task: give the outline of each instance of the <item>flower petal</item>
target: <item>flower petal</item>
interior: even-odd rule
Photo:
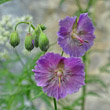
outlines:
[[[80,58],[65,58],[61,56],[58,54],[50,53],[48,53],[43,56],[37,61],[37,67],[36,65],[34,70],[31,71],[35,72],[35,80],[38,86],[44,87],[43,88],[43,90],[48,96],[56,98],[58,100],[67,96],[67,94],[70,94],[78,91],[80,87],[82,87],[84,84],[84,66]],[[59,68],[60,72],[62,69],[62,74],[61,76],[57,76],[56,70],[57,72]],[[60,77],[60,81],[59,83],[59,79]]]
[[[75,22],[77,17],[76,16],[74,17],[70,17],[68,16],[64,19],[59,21],[59,23],[60,27],[64,27],[69,30],[67,31],[70,32],[71,31],[73,26]]]
[[[88,13],[83,13],[85,14],[81,14],[78,21],[77,30],[78,34],[80,32],[93,33],[94,32],[94,28],[93,24],[91,20],[88,16]]]

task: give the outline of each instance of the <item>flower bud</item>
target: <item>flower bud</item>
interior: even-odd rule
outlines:
[[[18,34],[15,30],[13,33],[12,31],[10,38],[10,42],[11,46],[15,47],[14,48],[19,45],[20,41],[20,39]]]
[[[40,29],[38,28],[36,28],[34,32],[32,34],[34,41],[34,45],[37,49],[38,45],[38,41],[40,33]]]
[[[40,24],[40,29],[41,27],[42,31],[46,29],[46,26],[42,24]]]
[[[46,52],[48,50],[49,46],[49,42],[47,36],[42,32],[41,31],[39,38],[39,46],[41,50]]]
[[[25,48],[29,51],[31,51],[34,47],[34,41],[32,35],[33,34],[28,33],[25,38]]]

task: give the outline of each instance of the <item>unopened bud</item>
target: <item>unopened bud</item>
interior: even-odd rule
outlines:
[[[31,51],[34,47],[34,41],[32,35],[33,34],[28,33],[25,38],[25,48],[29,51]]]
[[[41,27],[42,31],[46,29],[46,26],[42,24],[40,24],[40,29]]]
[[[34,45],[37,49],[38,45],[38,42],[40,33],[40,29],[38,28],[36,28],[32,34],[34,41]]]
[[[20,39],[18,34],[15,30],[13,33],[12,31],[10,38],[10,42],[11,46],[15,47],[14,48],[19,45],[20,41]]]
[[[39,38],[39,46],[42,51],[47,51],[49,47],[49,41],[46,35],[42,32],[41,31]]]

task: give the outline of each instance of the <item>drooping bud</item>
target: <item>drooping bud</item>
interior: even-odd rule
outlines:
[[[49,46],[49,41],[46,35],[42,32],[41,31],[39,38],[39,46],[41,50],[46,52],[48,50]]]
[[[14,48],[19,45],[20,41],[20,39],[18,34],[15,30],[13,33],[12,31],[10,38],[10,42],[11,46],[15,47]]]
[[[40,29],[38,28],[36,28],[32,34],[34,41],[34,45],[37,49],[38,45],[38,42],[40,33]]]
[[[25,38],[25,48],[29,51],[31,51],[34,47],[34,41],[31,33],[28,33]]]

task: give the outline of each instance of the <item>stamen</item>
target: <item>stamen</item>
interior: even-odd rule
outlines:
[[[89,43],[87,40],[84,40],[84,42]]]
[[[84,44],[81,43],[77,45],[81,46]]]
[[[61,85],[61,78],[59,76],[59,88]]]
[[[84,42],[83,40],[74,33],[73,36],[74,34],[75,38],[79,40],[81,44]]]
[[[71,34],[72,39],[76,39],[79,40],[80,43],[77,45],[82,46],[84,42],[86,43],[90,43],[86,40],[81,39],[78,35],[77,37],[77,35],[74,31],[74,29]],[[81,35],[83,33],[85,33],[81,31]]]

